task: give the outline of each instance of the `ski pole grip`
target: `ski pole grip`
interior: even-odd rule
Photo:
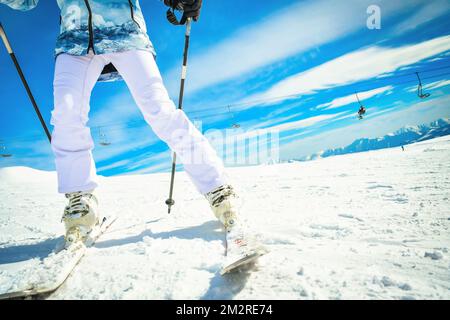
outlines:
[[[7,50],[10,55],[11,53],[12,55],[13,51],[7,37],[5,32],[1,23],[0,24],[0,36],[2,39]]]
[[[189,17],[187,20],[186,25],[186,31],[185,35],[188,37],[189,37],[191,32],[191,28],[192,18]]]

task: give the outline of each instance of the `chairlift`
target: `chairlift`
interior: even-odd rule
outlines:
[[[364,115],[365,115],[366,111],[366,108],[364,107],[359,99],[358,94],[355,92],[356,97],[360,108],[359,107],[358,114],[358,119],[361,120],[362,120]]]
[[[233,124],[232,122],[231,128],[236,129],[241,127],[241,125],[235,121],[235,117],[233,112],[232,114],[229,104],[228,106],[228,110],[231,115],[233,119]]]
[[[419,82],[417,92],[418,97],[422,99],[428,98],[431,94],[429,93],[423,93],[422,83],[418,72],[416,72],[416,76],[417,76]]]
[[[99,127],[99,136],[100,140],[99,144],[102,146],[107,146],[111,145],[111,142],[107,139],[106,134],[103,133]]]
[[[0,145],[0,157],[5,158],[13,157],[12,156],[12,154],[8,153],[7,150],[6,146],[2,145]]]

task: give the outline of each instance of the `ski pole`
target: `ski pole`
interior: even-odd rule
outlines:
[[[187,67],[188,53],[190,36],[191,28],[191,18],[188,18],[186,24],[185,42],[183,58],[183,62],[181,79],[179,96],[178,105],[178,109],[182,110],[183,106],[183,101],[185,81],[187,73]],[[169,197],[165,202],[168,207],[168,212],[170,215],[171,207],[176,203],[173,199],[173,191],[175,174],[176,164],[176,154],[177,153],[173,152],[173,156],[170,186]]]
[[[0,22],[0,35],[7,50],[15,66],[18,73],[27,92],[29,98],[33,106],[42,126],[49,141],[51,144],[51,135],[46,124],[44,120],[37,104],[27,82],[23,73],[16,57],[13,51],[4,29]]]

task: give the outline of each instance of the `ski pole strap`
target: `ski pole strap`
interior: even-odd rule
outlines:
[[[181,20],[178,20],[178,19],[175,14],[174,9],[168,9],[167,13],[166,13],[168,21],[172,24],[175,25],[183,25],[186,23],[187,19],[186,15],[183,13]]]
[[[12,48],[9,42],[5,32],[0,22],[0,36],[2,39],[7,50],[9,54],[12,54],[13,52]]]
[[[191,18],[195,21],[197,21],[199,17],[202,4],[202,0],[164,0],[164,4],[168,6],[169,8],[166,15],[169,22],[174,25],[185,25],[189,18]],[[179,21],[176,15],[175,16],[175,11],[182,11],[182,16]]]
[[[175,10],[177,9],[181,11],[183,9],[182,5],[181,0],[164,0],[164,2],[169,8],[166,14],[169,22],[174,25],[180,25],[181,23],[181,21],[179,21],[175,14]]]

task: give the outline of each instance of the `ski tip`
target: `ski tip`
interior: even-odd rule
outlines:
[[[242,267],[250,264],[256,262],[258,258],[268,253],[269,252],[266,248],[265,250],[259,250],[250,255],[235,262],[225,267],[220,271],[220,275],[223,276],[232,272],[236,271]]]

